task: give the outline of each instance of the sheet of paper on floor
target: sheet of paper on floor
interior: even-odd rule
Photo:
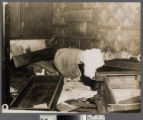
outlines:
[[[57,104],[59,104],[65,101],[72,99],[87,98],[93,97],[93,96],[97,94],[97,91],[92,91],[92,90],[89,86],[85,85],[83,84],[85,83],[79,82],[66,82],[63,87],[60,97]]]

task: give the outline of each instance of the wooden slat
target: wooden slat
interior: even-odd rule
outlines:
[[[141,63],[139,62],[133,62],[122,60],[109,60],[111,61],[107,61],[105,62],[106,66],[119,68],[133,70],[141,70]]]
[[[111,87],[109,83],[108,77],[107,79],[106,77],[105,84],[105,91],[106,89],[105,94],[106,99],[108,102],[106,103],[111,104],[109,103],[117,104],[118,103],[115,98],[115,96]]]
[[[131,78],[133,78],[128,80],[130,80],[134,79],[134,80],[138,79],[136,80],[140,81],[140,72],[134,71],[110,71],[108,72],[96,72],[95,76],[95,80],[98,81],[103,81],[107,78],[105,77],[120,79],[120,81],[123,77],[123,81],[126,77]]]
[[[108,111],[109,112],[118,112],[123,111],[121,112],[125,111],[129,111],[138,110],[141,108],[141,104],[140,103],[136,103],[134,104],[109,104]]]
[[[56,108],[58,111],[67,112],[69,112],[78,108],[79,108],[79,107],[72,105],[71,105],[67,103],[61,103],[57,105]]]
[[[140,103],[141,101],[141,96],[136,96],[138,97],[132,97],[132,98],[120,101],[119,104],[127,104]]]
[[[136,71],[130,70],[132,71],[108,71],[104,72],[103,70],[103,72],[99,71],[101,72],[96,72],[96,75],[103,75],[110,76],[117,75],[115,76],[119,75],[123,75],[121,76],[126,75],[140,75],[142,73],[140,71]]]
[[[91,108],[96,108],[96,105],[95,104],[87,103],[82,101],[70,100],[69,100],[65,102],[67,102],[67,103],[78,107]]]
[[[136,80],[136,76],[112,76],[108,77],[108,79],[110,81],[108,81],[112,89],[135,89],[140,88],[140,84],[138,80]]]
[[[96,103],[98,113],[106,113],[105,105],[103,101],[103,98],[98,96],[95,96],[94,101],[95,105]]]
[[[13,57],[13,60],[16,68],[31,64],[31,63],[43,60],[49,60],[53,59],[56,52],[56,48],[48,48],[44,49],[36,51],[26,54],[24,54],[16,56]]]
[[[13,61],[16,68],[27,65],[31,63],[31,60],[30,56],[26,54],[22,54],[22,55],[13,56]]]
[[[79,108],[75,110],[72,111],[75,112],[79,112],[82,113],[80,112],[89,113],[95,113],[93,114],[97,113],[97,109],[95,108]]]
[[[128,89],[112,89],[114,96],[114,97],[118,103],[121,101],[128,99],[130,99],[134,97],[141,96],[141,90],[139,89],[130,89],[126,88]]]
[[[49,48],[48,48],[37,51],[31,53],[31,58],[33,63],[34,62],[42,60],[50,60],[54,58],[55,54],[57,49],[53,47]]]

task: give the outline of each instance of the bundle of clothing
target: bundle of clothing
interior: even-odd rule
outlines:
[[[54,64],[58,71],[66,78],[68,78],[74,80],[79,81],[81,76],[81,72],[78,66],[78,64],[84,64],[84,74],[85,76],[90,78],[91,80],[94,76],[95,77],[96,70],[104,65],[104,62],[101,51],[100,49],[94,49],[84,50],[72,48],[64,48],[57,50],[57,51],[54,58]]]

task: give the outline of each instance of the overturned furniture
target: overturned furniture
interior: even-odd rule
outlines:
[[[131,64],[132,62],[126,60],[121,62],[124,62],[124,66],[119,66],[120,61],[116,61],[117,64],[118,62],[118,66],[114,65],[113,64],[115,60],[107,62],[104,63],[106,63],[104,67],[100,68],[96,73],[95,79],[96,81],[94,88],[95,87],[97,88],[98,94],[94,96],[94,95],[90,96],[90,98],[86,100],[84,99],[75,99],[66,100],[63,105],[57,104],[58,99],[61,95],[61,91],[63,84],[63,78],[59,76],[55,77],[50,73],[56,73],[57,71],[53,69],[52,62],[52,61],[47,60],[49,61],[40,61],[32,64],[27,67],[31,69],[34,69],[38,67],[42,68],[49,72],[45,75],[51,75],[49,76],[34,76],[25,86],[11,104],[11,109],[38,110],[47,110],[45,111],[54,110],[58,111],[65,110],[61,112],[75,112],[98,113],[119,112],[128,112],[132,111],[135,112],[140,110],[140,68],[139,62],[133,62],[135,63]],[[48,91],[50,92],[52,89],[59,91],[49,94]],[[38,86],[42,89],[38,90],[38,89],[34,87],[38,82]],[[34,89],[36,89],[32,94],[30,97],[28,94]],[[29,102],[26,101],[27,94],[30,99],[29,98]],[[71,90],[68,88],[66,88],[66,92]],[[136,67],[131,66],[135,64]],[[73,87],[71,87],[71,88],[73,92]],[[32,81],[34,82],[29,82]],[[79,88],[79,83],[78,86]]]
[[[94,101],[97,105],[97,108],[99,108],[99,112],[101,113],[112,112],[139,112],[141,107],[141,88],[140,84],[141,80],[140,71],[140,62],[135,62],[128,60],[113,60],[113,62],[111,61],[107,62],[107,66],[109,67],[110,65],[110,70],[106,71],[98,71],[96,74],[97,85],[98,91],[98,95],[94,97]],[[114,71],[111,70],[113,69]]]
[[[63,84],[63,77],[61,76],[32,76],[30,80],[28,82],[23,88],[19,94],[17,96],[14,101],[10,104],[11,109],[28,110],[34,110],[32,109],[39,110],[54,110],[56,106],[57,102],[61,92]]]

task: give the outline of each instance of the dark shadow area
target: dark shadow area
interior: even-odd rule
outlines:
[[[78,65],[81,72],[81,80],[85,85],[90,86],[92,90],[96,90],[95,87],[96,81],[95,80],[91,80],[91,79],[85,76],[84,75],[84,64],[80,64]]]

